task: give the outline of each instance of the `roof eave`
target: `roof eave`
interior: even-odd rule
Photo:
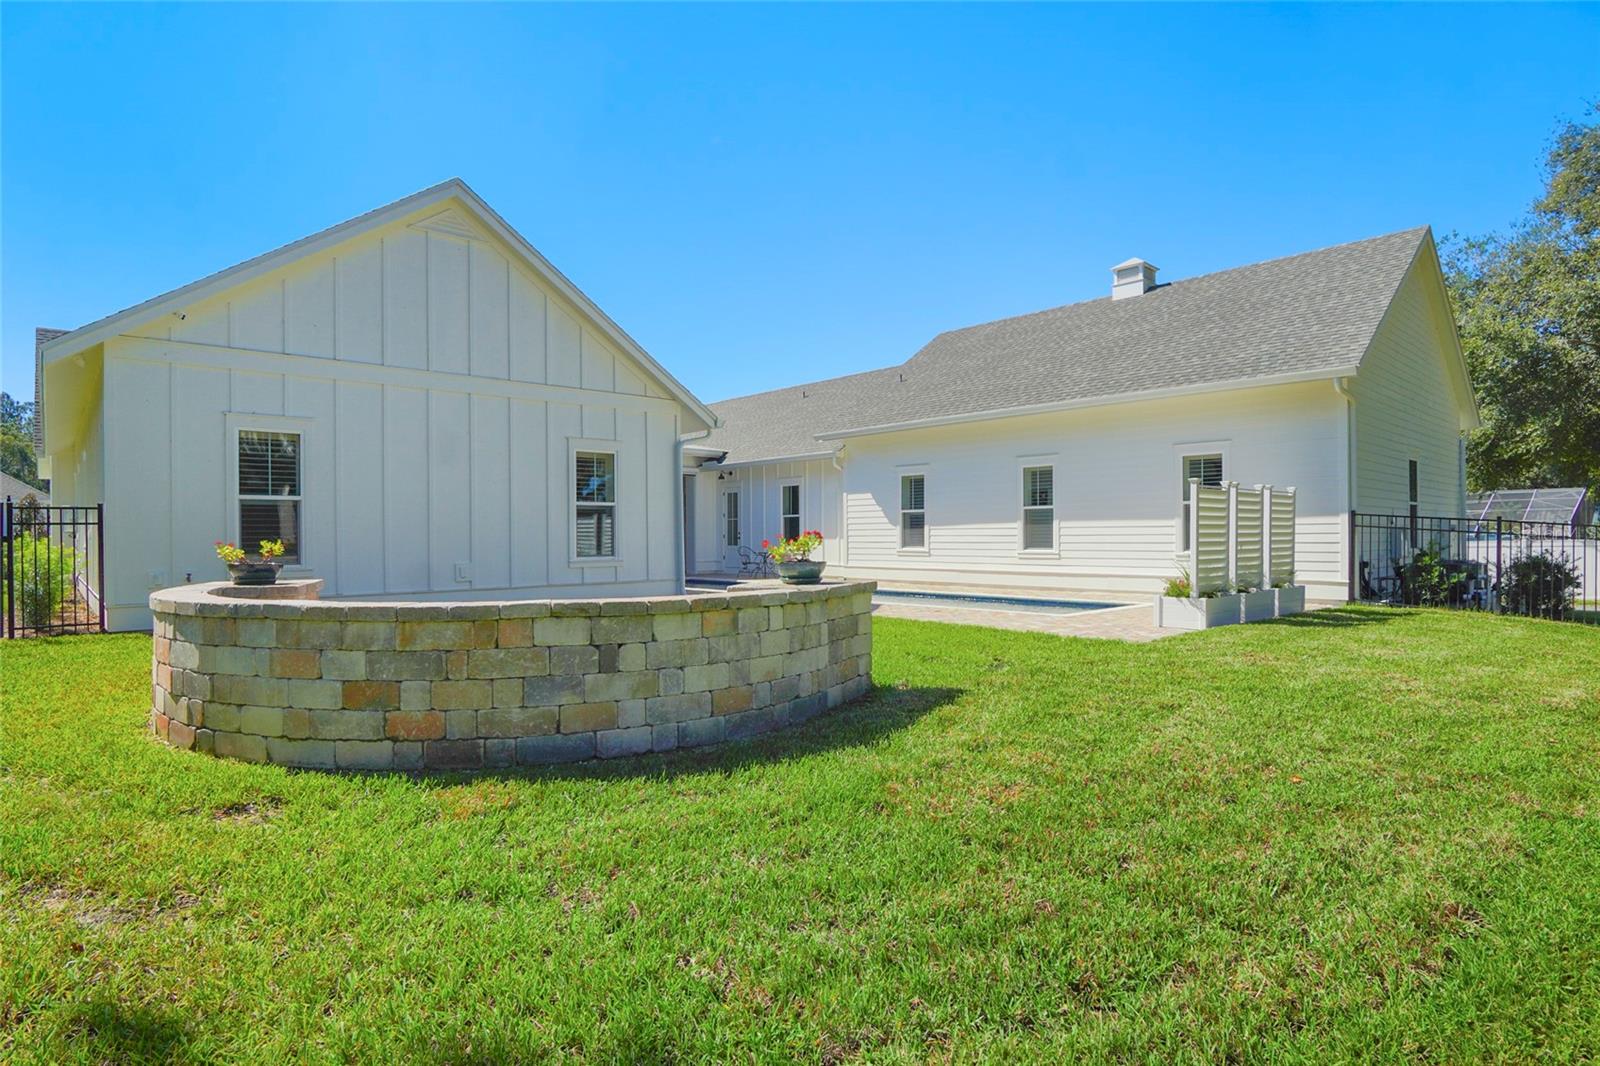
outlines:
[[[1210,393],[1332,379],[1354,374],[1357,366],[1349,365],[1316,370],[1142,391],[1024,406],[989,410],[819,433],[814,435],[820,440],[834,440],[950,425],[1172,398]]]
[[[600,325],[604,332],[710,429],[721,425],[717,416],[662,366],[460,178],[453,178],[222,270],[81,327],[45,343],[40,351],[44,364],[78,353],[124,331],[134,323],[156,318],[167,311],[206,298],[357,235],[453,197],[469,205],[502,241],[532,262],[561,295]]]

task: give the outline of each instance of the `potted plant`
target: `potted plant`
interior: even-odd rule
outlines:
[[[775,541],[764,540],[761,546],[766,550],[781,578],[785,583],[797,585],[818,584],[825,565],[824,561],[811,559],[809,555],[823,544],[823,537],[819,531],[805,531],[797,537]]]
[[[1155,623],[1158,627],[1191,630],[1205,629],[1241,621],[1240,596],[1228,594],[1226,590],[1195,593],[1192,580],[1188,572],[1180,566],[1180,576],[1167,580],[1163,595],[1157,597],[1154,604]]]
[[[1294,576],[1292,571],[1286,580],[1274,584],[1272,590],[1275,596],[1275,613],[1278,618],[1301,613],[1305,610],[1305,586],[1294,585]]]
[[[285,546],[281,540],[262,540],[259,546],[259,555],[253,559],[242,549],[229,542],[215,541],[216,554],[225,563],[235,585],[263,586],[275,584],[283,563],[279,561],[285,553]]]
[[[1275,615],[1277,600],[1276,594],[1272,588],[1253,589],[1241,585],[1238,590],[1240,594],[1243,621],[1247,623],[1271,619]]]

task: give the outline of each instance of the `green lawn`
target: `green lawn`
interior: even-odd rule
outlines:
[[[522,775],[336,777],[218,761],[161,747],[145,735],[149,638],[123,636],[9,643],[4,649],[0,806],[0,1060],[626,1061],[1223,1060],[1575,1060],[1600,1056],[1600,629],[1466,614],[1350,609],[1133,645],[890,620],[877,623],[874,697],[795,731],[724,749]]]

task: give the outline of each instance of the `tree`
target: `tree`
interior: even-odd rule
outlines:
[[[1512,487],[1590,486],[1600,490],[1600,120],[1598,105],[1587,122],[1569,122],[1557,132],[1547,153],[1545,193],[1509,234],[1447,241],[1445,263],[1463,345],[1484,424],[1468,440],[1468,480],[1473,491]]]
[[[16,400],[6,393],[0,392],[0,470],[36,488],[43,489],[43,483],[38,476],[33,440],[33,403]]]

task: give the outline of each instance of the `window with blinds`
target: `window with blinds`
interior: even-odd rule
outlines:
[[[1181,505],[1179,538],[1180,550],[1189,551],[1189,534],[1191,523],[1191,480],[1198,479],[1203,486],[1217,487],[1223,483],[1223,462],[1221,454],[1203,454],[1183,457],[1181,465]]]
[[[902,475],[901,488],[900,526],[902,548],[917,549],[926,549],[925,475]]]
[[[799,484],[786,484],[781,486],[780,494],[782,538],[791,539],[798,537],[801,532],[801,518],[800,511],[801,489]]]
[[[281,540],[286,548],[282,561],[293,565],[300,562],[300,512],[302,500],[301,460],[301,435],[295,433],[241,430],[238,435],[238,469],[239,547],[254,554],[262,541]]]
[[[1051,550],[1055,548],[1055,522],[1052,466],[1025,467],[1022,472],[1023,513],[1022,550]]]
[[[599,452],[577,452],[575,456],[575,534],[576,555],[580,558],[614,558],[616,554],[616,531],[615,454]]]

